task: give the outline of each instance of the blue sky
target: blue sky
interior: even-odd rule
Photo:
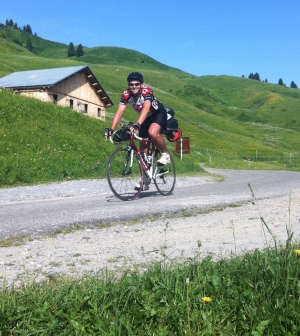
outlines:
[[[190,0],[182,1],[159,0],[137,1],[111,0],[107,1],[97,0],[82,1],[76,0],[52,0],[48,2],[37,0],[0,0],[0,22],[4,24],[6,19],[11,19],[22,27],[27,24],[41,37],[55,42],[81,44],[88,47],[113,46],[128,48],[144,53],[160,62],[198,76],[213,75],[247,76],[251,73],[258,72],[262,80],[267,79],[269,83],[277,83],[280,77],[288,87],[292,80],[300,87],[300,68],[299,64],[300,52],[300,0]]]

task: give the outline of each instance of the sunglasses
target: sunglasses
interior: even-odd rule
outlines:
[[[141,83],[129,83],[129,86],[132,87],[134,86],[137,87],[141,85]]]

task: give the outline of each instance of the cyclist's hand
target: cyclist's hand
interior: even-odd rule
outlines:
[[[105,131],[105,138],[108,139],[108,137],[111,137],[114,131],[114,130],[110,128],[106,128]]]
[[[138,123],[135,123],[131,125],[130,130],[131,132],[135,133],[139,132],[140,126],[142,126]]]

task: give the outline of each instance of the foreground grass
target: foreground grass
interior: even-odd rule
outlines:
[[[200,246],[198,256],[182,265],[167,264],[163,261],[149,267],[148,271],[142,274],[129,270],[119,277],[105,271],[96,277],[87,276],[77,281],[53,279],[41,284],[30,283],[18,289],[3,290],[0,296],[0,325],[1,335],[168,335],[296,335],[300,327],[299,313],[300,309],[300,258],[292,247],[260,250],[216,262],[209,256],[200,262]]]

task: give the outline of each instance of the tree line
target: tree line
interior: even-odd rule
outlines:
[[[82,44],[79,44],[75,50],[75,48],[73,43],[71,42],[68,47],[67,56],[70,57],[74,56],[79,57],[83,56],[84,54],[84,52]],[[32,35],[32,30],[30,25],[28,24],[24,26],[22,28],[15,22],[11,19],[6,19],[5,26],[8,27],[15,29],[22,30]],[[30,51],[34,50],[33,49],[32,41],[29,37],[26,42],[26,48]],[[34,35],[37,36],[36,32]]]
[[[70,57],[74,56],[79,57],[84,55],[84,52],[82,44],[79,44],[76,49],[76,51],[73,43],[74,42],[70,42],[68,47],[67,56]]]
[[[248,77],[250,79],[261,81],[260,76],[257,72],[255,73],[250,73]],[[297,84],[293,81],[291,81],[290,86],[292,88],[298,89],[298,88]],[[281,77],[278,81],[278,85],[285,86],[286,88],[286,84],[283,81]],[[264,82],[268,82],[266,78],[264,81]],[[244,77],[244,75],[241,76]]]
[[[6,19],[5,26],[8,27],[15,29],[22,30],[25,32],[31,34],[29,35],[33,35],[32,32],[31,26],[28,24],[23,26],[23,28],[19,27],[18,24],[11,19]],[[33,49],[32,41],[29,37],[26,42],[26,48],[30,51],[34,50]],[[15,42],[19,44],[21,43],[18,41],[13,41]],[[34,35],[37,36],[36,32]]]
[[[18,24],[11,19],[6,19],[5,27],[6,25],[6,27],[10,27],[16,29],[22,30],[25,32],[26,32],[32,35],[32,30],[30,25],[28,24],[22,27],[24,28],[21,29],[21,28]],[[36,33],[35,34],[36,36]]]

